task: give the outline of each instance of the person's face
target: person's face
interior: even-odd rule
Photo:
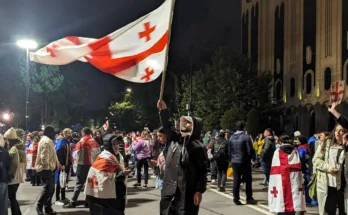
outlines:
[[[164,144],[167,142],[167,138],[165,134],[161,133],[157,133],[157,139],[159,143],[163,145]]]
[[[101,133],[99,132],[97,132],[96,135],[97,137],[101,137]]]
[[[335,131],[335,138],[338,142],[342,143],[343,141],[343,135],[346,133],[343,131],[343,127],[341,125],[337,125],[339,126],[336,126]]]
[[[297,137],[295,141],[296,145],[301,145],[301,143],[299,139]]]
[[[66,138],[70,138],[72,136],[72,132],[70,131],[68,132],[66,132],[65,137]]]
[[[324,141],[325,139],[325,134],[324,133],[320,133],[318,136],[318,137],[320,141]]]
[[[31,137],[28,135],[27,134],[26,140],[29,141],[31,140]]]
[[[210,133],[208,133],[208,137],[211,137],[212,134]]]
[[[181,130],[183,132],[188,132],[192,131],[192,123],[189,121],[185,119],[182,121]]]
[[[117,154],[118,152],[119,154],[119,142],[118,141],[114,141],[112,144],[113,151]]]
[[[266,137],[270,136],[270,132],[267,130],[264,131],[264,136]]]

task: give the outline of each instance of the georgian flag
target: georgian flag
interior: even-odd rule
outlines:
[[[269,211],[277,213],[286,212],[302,212],[306,211],[306,206],[303,183],[303,177],[302,175],[300,157],[298,152],[295,148],[290,154],[284,153],[281,149],[277,149],[275,152],[273,157],[268,189],[268,197]]]
[[[109,129],[109,121],[107,120],[103,126],[102,126],[105,131]]]
[[[173,12],[174,0],[165,0],[160,7],[146,15],[102,38],[98,39],[70,36],[56,41],[39,50],[34,53],[30,53],[30,60],[39,63],[53,65],[64,65],[79,60],[79,61],[88,62],[104,72],[125,80],[133,82],[143,83],[155,80],[162,72],[166,67],[167,51],[169,43],[169,34]]]

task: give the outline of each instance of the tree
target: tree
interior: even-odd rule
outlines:
[[[223,116],[221,117],[220,122],[221,128],[226,129],[234,129],[237,122],[241,120],[245,120],[246,113],[244,110],[244,108],[240,108],[232,107],[231,108],[224,112]]]
[[[211,64],[207,65],[202,69],[194,72],[192,78],[193,91],[192,96],[194,110],[194,114],[205,119],[205,129],[215,128],[219,126],[231,126],[236,118],[246,120],[246,113],[254,107],[262,109],[269,104],[269,92],[271,85],[272,76],[270,72],[265,72],[259,73],[251,68],[249,59],[239,54],[231,53],[223,47],[219,47],[213,56]],[[185,75],[182,77],[181,106],[181,110],[184,111],[186,106],[190,99],[190,83],[189,76]],[[232,122],[226,122],[231,119]],[[220,119],[221,115],[225,116]]]

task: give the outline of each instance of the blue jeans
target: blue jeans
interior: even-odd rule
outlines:
[[[266,163],[268,162],[261,161],[261,165],[264,175],[265,173],[266,179],[266,183],[270,182],[269,181],[271,166],[271,164]]]
[[[0,183],[0,214],[3,215],[8,215],[8,184],[6,183]]]

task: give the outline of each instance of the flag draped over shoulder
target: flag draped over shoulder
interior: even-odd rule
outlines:
[[[169,43],[169,37],[174,0],[165,0],[160,7],[146,15],[102,38],[98,39],[71,36],[55,41],[35,52],[30,54],[30,59],[39,63],[53,65],[64,65],[79,60],[79,61],[88,62],[102,71],[110,74],[122,79],[133,82],[143,83],[155,80],[162,72],[166,66],[167,51]]]
[[[302,212],[306,211],[306,207],[303,183],[303,178],[301,168],[300,156],[297,150],[292,150],[291,154],[284,153],[281,149],[277,149],[274,154],[272,161],[271,173],[270,174],[268,193],[268,197],[269,211],[277,213],[285,212],[289,213],[294,212]]]

